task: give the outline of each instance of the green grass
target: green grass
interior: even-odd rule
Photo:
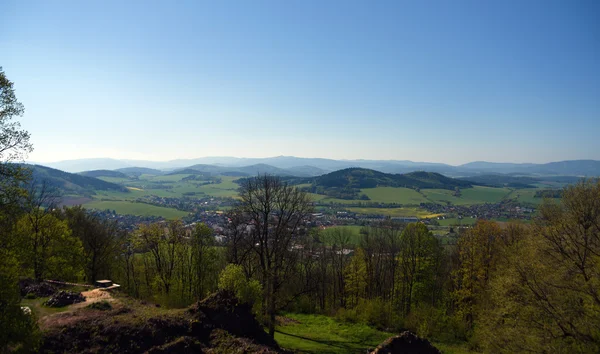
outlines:
[[[102,176],[97,178],[107,182],[109,182],[119,184],[127,183],[128,182],[132,180],[128,178],[116,177],[112,177]]]
[[[449,218],[437,220],[441,226],[451,226],[460,225],[464,226],[469,225],[474,225],[477,221],[477,219],[470,217],[465,217],[461,219],[455,218]]]
[[[170,208],[161,207],[143,203],[139,203],[127,201],[107,201],[95,200],[85,204],[84,207],[89,208],[94,208],[102,210],[108,209],[113,210],[120,214],[125,214],[147,216],[160,216],[169,219],[176,219],[187,215],[189,213]]]
[[[413,189],[407,188],[383,187],[378,187],[376,188],[362,189],[361,192],[367,195],[372,202],[387,203],[412,204],[420,204],[428,201],[421,194]]]
[[[352,245],[358,245],[360,241],[360,231],[363,226],[354,225],[350,226],[337,226],[331,227],[326,229],[321,232],[321,240],[326,244],[330,245],[333,243],[333,239],[331,235],[332,231],[337,230],[346,230],[348,234],[349,238],[349,243]]]
[[[478,186],[472,188],[461,189],[461,195],[458,197],[454,196],[454,191],[441,189],[424,189],[420,191],[427,197],[430,202],[445,204],[447,202],[456,205],[469,205],[489,203],[496,203],[501,201],[512,192],[510,188],[498,188]]]
[[[535,198],[535,193],[540,189],[518,189],[520,190],[515,190],[511,196],[512,199],[516,199],[518,202],[537,205],[542,203],[543,202],[543,198]]]
[[[393,208],[380,208],[358,207],[348,207],[347,210],[355,213],[368,215],[369,214],[379,214],[392,217],[408,217],[413,216],[421,218],[425,218],[438,216],[440,214],[433,214],[426,210],[418,208],[411,207]]]
[[[282,348],[298,353],[322,353],[326,354],[365,353],[368,349],[372,349],[388,338],[398,334],[381,331],[364,324],[342,322],[330,317],[322,315],[296,314],[289,313],[284,316],[298,322],[276,326],[275,339]],[[469,350],[465,343],[446,343],[432,342],[443,354],[471,354],[475,352]]]
[[[363,353],[370,348],[374,348],[380,343],[394,334],[380,331],[363,324],[356,324],[340,322],[330,317],[321,315],[287,314],[287,317],[299,322],[277,327],[276,329],[275,338],[281,347],[301,353]]]
[[[192,174],[176,174],[172,175],[154,176],[150,178],[146,179],[152,181],[169,182],[176,182],[180,181],[184,178],[190,176]]]
[[[37,318],[41,318],[56,313],[67,311],[69,307],[50,307],[43,305],[50,297],[41,297],[43,298],[29,299],[21,299],[21,306],[25,306],[29,307]]]

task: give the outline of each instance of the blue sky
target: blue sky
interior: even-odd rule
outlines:
[[[283,155],[353,159],[403,159],[457,164],[475,160],[515,162],[544,162],[568,159],[600,158],[600,1],[280,1],[47,1],[5,0],[0,3],[0,65],[15,84],[18,99],[27,107],[21,124],[31,132],[35,149],[29,160],[44,162],[90,157],[104,157],[158,160],[212,156],[262,157]]]

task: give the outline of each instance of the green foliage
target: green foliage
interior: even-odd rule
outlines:
[[[284,324],[279,325],[275,334],[275,338],[281,347],[285,349],[306,353],[338,353],[342,354],[353,353],[363,353],[369,348],[373,348],[386,339],[395,334],[378,330],[363,323],[352,323],[344,321],[340,321],[333,318],[321,315],[307,315],[286,313],[285,317],[291,320]]]
[[[357,248],[354,253],[348,265],[345,270],[345,291],[348,297],[348,302],[350,307],[358,305],[360,299],[364,297],[366,293],[367,281],[367,273],[364,250],[361,248]]]
[[[516,232],[507,235],[502,254],[502,266],[498,266],[489,286],[489,299],[481,310],[479,325],[476,329],[477,338],[488,351],[503,352],[527,351],[534,352],[600,352],[600,254],[600,180],[588,180],[564,189],[562,204],[546,203],[541,210],[541,217],[528,234]]]
[[[249,304],[252,306],[258,306],[262,297],[262,285],[256,280],[252,279],[248,279],[244,273],[243,269],[240,265],[228,264],[219,276],[219,289],[225,290],[233,292],[240,301],[240,302]],[[256,311],[259,308],[255,308]]]
[[[110,302],[105,300],[101,301],[95,302],[86,307],[87,309],[91,309],[104,311],[111,310],[112,308],[112,306]]]
[[[32,149],[29,139],[29,133],[20,128],[20,123],[12,119],[23,115],[24,107],[16,98],[13,87],[13,83],[9,80],[0,66],[0,352],[4,352],[10,349],[25,352],[35,352],[39,340],[36,319],[33,315],[26,315],[20,308],[20,297],[18,285],[19,275],[21,268],[21,258],[23,254],[23,242],[14,231],[14,226],[21,213],[20,203],[27,194],[22,186],[29,176],[26,170],[15,164],[10,163],[25,157]]]
[[[36,279],[57,279],[69,281],[76,281],[83,277],[83,249],[81,240],[73,236],[66,221],[62,221],[53,214],[42,210],[36,209],[21,217],[16,226],[16,231],[24,245],[22,253],[24,263],[33,273]]]

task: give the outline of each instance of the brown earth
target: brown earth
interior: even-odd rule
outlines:
[[[405,331],[399,335],[389,338],[377,347],[371,354],[440,354],[442,353],[427,340],[419,337],[413,333],[408,331]]]
[[[219,292],[187,309],[173,310],[164,309],[131,301],[115,301],[112,310],[102,311],[84,308],[47,317],[43,323],[43,338],[41,352],[106,353],[228,353],[279,353],[284,352],[264,330],[252,314],[248,305],[240,304],[230,292]]]

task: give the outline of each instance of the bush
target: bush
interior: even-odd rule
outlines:
[[[385,301],[380,299],[376,299],[368,300],[360,298],[356,307],[349,309],[339,309],[336,314],[336,318],[341,321],[356,323],[365,323],[371,326],[384,330],[397,330],[401,329],[399,325],[401,320],[392,307],[391,303]]]
[[[87,306],[88,309],[92,309],[104,311],[113,309],[111,303],[105,300],[102,301],[96,302],[91,304]]]
[[[427,338],[442,342],[451,342],[459,340],[465,340],[468,336],[466,328],[462,322],[454,316],[449,316],[446,312],[445,308],[436,308],[426,304],[420,304],[414,308],[406,318],[404,324],[407,329],[416,333],[421,337]]]
[[[25,297],[25,299],[36,299],[36,294],[34,293],[27,293]]]
[[[229,264],[220,274],[218,283],[219,289],[231,291],[234,293],[240,302],[250,304],[257,313],[258,307],[261,304],[262,292],[262,286],[257,280],[247,279],[241,266],[233,264]]]

